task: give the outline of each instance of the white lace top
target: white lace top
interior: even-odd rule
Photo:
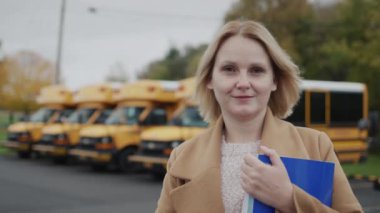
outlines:
[[[248,153],[252,153],[252,154],[257,156],[257,148],[261,141],[246,143],[227,143],[224,136],[222,137],[221,154],[221,165],[222,197],[225,210],[226,213],[240,213],[242,206],[245,193],[240,184],[241,180],[240,176],[241,172],[241,164],[242,166],[244,156]]]

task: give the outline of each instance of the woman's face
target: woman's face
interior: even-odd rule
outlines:
[[[213,90],[216,98],[221,108],[223,115],[231,116],[240,119],[248,119],[253,118],[261,113],[265,113],[267,107],[271,92],[276,90],[277,86],[274,79],[274,75],[269,57],[261,44],[254,40],[237,35],[230,38],[225,41],[220,48],[216,56],[216,60],[212,72],[212,78],[207,87]]]

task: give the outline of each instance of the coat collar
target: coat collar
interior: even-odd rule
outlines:
[[[168,172],[175,177],[186,181],[187,183],[183,186],[175,189],[171,195],[178,208],[188,206],[187,201],[198,202],[191,205],[200,207],[197,212],[224,212],[221,194],[221,176],[220,172],[221,156],[221,140],[224,123],[221,116],[217,121],[214,126],[210,128],[196,137],[178,147],[176,154],[176,158]],[[264,120],[262,138],[262,144],[270,148],[275,149],[280,156],[290,156],[294,157],[307,158],[307,151],[296,149],[298,148],[305,149],[300,144],[302,141],[294,126],[273,116],[271,111],[268,107]],[[194,208],[190,208],[193,212]]]

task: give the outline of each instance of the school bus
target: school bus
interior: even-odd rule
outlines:
[[[174,93],[178,88],[178,82],[166,81],[142,80],[124,86],[116,98],[118,104],[116,109],[106,121],[104,125],[96,125],[82,129],[80,132],[80,141],[76,148],[70,151],[71,155],[75,156],[81,160],[89,162],[93,169],[98,170],[102,170],[112,166],[124,171],[133,171],[134,167],[127,158],[131,155],[135,153],[140,142],[140,132],[155,126],[166,125],[177,103],[177,98]]]
[[[199,113],[197,106],[192,98],[195,86],[194,85],[195,83],[193,77],[180,82],[181,85],[176,94],[180,101],[168,126],[164,126],[151,128],[142,132],[141,137],[141,142],[137,153],[129,158],[129,160],[142,166],[153,175],[159,177],[165,173],[166,169],[166,164],[173,149],[184,141],[186,141],[207,128],[208,124],[203,120]]]
[[[302,92],[300,100],[296,106],[292,115],[286,119],[296,125],[310,127],[325,132],[332,140],[336,154],[341,162],[347,162],[356,163],[366,159],[367,155],[368,143],[368,93],[366,85],[361,83],[349,82],[318,81],[314,80],[303,80],[301,86]]]
[[[43,127],[49,124],[63,121],[66,118],[74,111],[72,99],[72,92],[65,87],[56,85],[43,88],[38,96],[37,101],[42,107],[36,112],[32,115],[28,121],[24,122],[19,122],[9,126],[7,132],[7,140],[4,146],[13,149],[17,151],[19,158],[29,158],[32,153],[32,149],[33,145],[37,143],[41,139],[42,135],[41,131]]]
[[[104,123],[106,119],[110,114],[115,105],[113,97],[118,91],[117,86],[106,84],[100,84],[96,85],[90,85],[79,89],[74,96],[74,102],[77,108],[76,110],[65,122],[61,123],[49,124],[41,130],[43,135],[39,143],[33,146],[33,150],[43,155],[47,155],[53,158],[56,163],[64,163],[69,159],[68,151],[79,143],[79,131],[83,128],[92,124]]]

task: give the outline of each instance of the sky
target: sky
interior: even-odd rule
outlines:
[[[85,85],[103,82],[113,66],[122,65],[130,80],[135,80],[138,72],[154,60],[161,59],[172,45],[181,49],[187,45],[197,45],[209,42],[223,22],[224,15],[236,0],[161,0],[157,1],[145,0],[66,0],[66,5],[61,64],[61,75],[67,87],[77,89]],[[22,50],[29,50],[37,53],[51,62],[55,63],[57,55],[59,20],[62,0],[0,0],[0,30],[1,50],[3,55],[11,56]],[[95,8],[95,12],[90,12],[89,8]]]

